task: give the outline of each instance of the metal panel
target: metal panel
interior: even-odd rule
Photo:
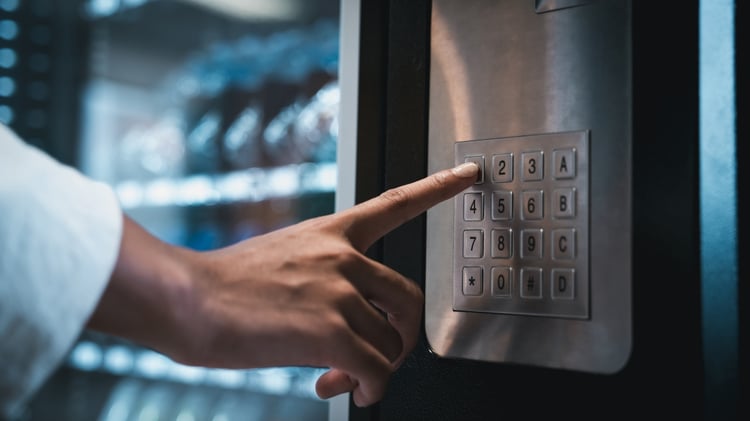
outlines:
[[[426,303],[426,334],[432,350],[440,356],[558,368],[597,373],[617,373],[626,363],[630,355],[632,330],[631,277],[632,212],[631,207],[631,143],[630,6],[628,1],[601,2],[539,14],[533,2],[484,0],[467,3],[459,0],[434,0],[432,12],[429,117],[429,173],[453,166],[455,141],[590,130],[590,190],[589,194],[590,224],[590,319],[583,320],[453,311],[453,258],[454,248],[453,229],[454,205],[450,200],[427,212]]]

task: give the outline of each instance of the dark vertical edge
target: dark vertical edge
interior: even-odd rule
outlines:
[[[425,1],[405,0],[394,0],[390,9],[388,82],[387,87],[385,162],[385,188],[392,188],[417,180],[427,175],[427,108],[428,28],[429,13]],[[385,246],[384,261],[388,265],[424,287],[425,215],[423,214],[398,228],[384,237]]]
[[[641,393],[637,405],[655,407],[664,415],[703,413],[704,382],[702,342],[700,242],[699,123],[699,0],[680,2],[680,19],[674,19],[673,3],[632,1],[633,149],[633,321],[634,343],[631,364],[639,368],[638,377],[649,378],[649,372],[654,373],[654,381],[632,386]],[[675,379],[668,385],[685,404],[680,408],[664,405],[665,399],[660,393],[659,379]]]
[[[84,5],[82,0],[75,0],[67,2],[55,3],[57,19],[52,22],[54,48],[51,52],[54,71],[50,74],[51,96],[50,94],[48,135],[49,151],[63,163],[73,166],[79,166],[79,151],[81,132],[81,122],[84,90],[89,67],[89,24],[85,22],[82,13]]]
[[[738,217],[738,284],[739,332],[739,404],[738,419],[750,419],[750,348],[750,217],[750,170],[746,159],[750,156],[750,52],[750,31],[747,26],[750,22],[750,2],[735,0],[735,63],[736,93],[736,142],[738,201],[737,213]]]
[[[428,102],[430,12],[431,2],[427,0],[392,0],[389,12],[389,38],[388,89],[385,161],[385,188],[391,188],[417,180],[427,175]],[[384,237],[384,263],[415,282],[424,290],[424,265],[426,248],[425,239],[426,217],[422,214],[393,231]],[[381,407],[381,420],[401,419],[404,415],[419,412],[419,406],[426,404],[415,399],[414,391],[420,377],[421,363],[427,348],[422,327],[420,340],[416,350],[394,374]]]
[[[360,44],[357,121],[356,189],[355,194],[355,202],[360,203],[378,195],[384,190],[386,106],[387,93],[388,39],[388,13],[389,5],[387,1],[361,1],[360,10]],[[350,395],[349,414],[349,421],[369,421],[377,419],[379,412],[379,404],[364,408],[356,407]],[[375,243],[367,252],[367,256],[382,262],[383,240]]]
[[[357,116],[357,143],[356,188],[355,199],[358,204],[381,193],[384,186],[383,174],[384,168],[385,116],[387,76],[386,72],[388,60],[387,53],[387,32],[388,24],[387,17],[388,3],[361,1],[359,77],[359,100]]]

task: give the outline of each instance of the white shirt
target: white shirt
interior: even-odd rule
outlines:
[[[0,124],[0,418],[21,410],[23,406],[60,364],[80,334],[93,311],[110,277],[118,255],[122,231],[122,212],[111,188],[104,184],[88,179],[73,168],[62,165],[20,139],[7,127]]]

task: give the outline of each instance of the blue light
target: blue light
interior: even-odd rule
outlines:
[[[94,16],[106,16],[110,15],[114,13],[118,10],[120,4],[120,0],[91,0],[89,3],[87,8],[89,13]]]
[[[12,68],[16,64],[17,58],[16,52],[12,49],[6,48],[2,48],[0,51],[0,67],[7,68]]]
[[[4,76],[0,78],[0,96],[6,97],[10,97],[14,94],[16,85],[14,79]]]
[[[18,34],[18,26],[16,22],[11,20],[2,20],[0,23],[0,38],[7,40],[11,40],[15,39]]]
[[[0,122],[7,125],[13,122],[15,115],[13,110],[11,107],[4,105],[0,105]]]
[[[122,346],[113,346],[105,352],[104,360],[104,364],[103,364],[105,371],[117,374],[124,374],[128,373],[133,369],[134,363],[134,357],[133,353],[129,348]]]
[[[73,350],[70,357],[71,363],[72,366],[80,370],[89,371],[98,369],[102,361],[102,350],[97,344],[90,342],[79,342]]]
[[[135,360],[135,371],[137,375],[147,378],[156,379],[164,379],[172,364],[171,360],[165,356],[154,351],[144,350],[140,354]]]
[[[17,10],[20,2],[20,0],[0,0],[0,9],[11,12]]]
[[[737,297],[738,291],[736,149],[734,10],[734,0],[705,0],[700,2],[700,206],[702,309],[704,365],[706,381],[705,391],[707,400],[706,413],[724,410],[736,401],[738,362],[738,318]]]

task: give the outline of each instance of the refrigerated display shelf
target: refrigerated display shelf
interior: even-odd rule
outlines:
[[[147,181],[124,181],[116,184],[114,188],[123,209],[130,210],[140,208],[174,206],[190,206],[251,203],[280,198],[292,198],[307,194],[335,192],[337,177],[337,167],[335,163],[305,163],[266,168],[255,168],[220,174],[193,175],[182,178],[159,178]]]
[[[68,367],[84,372],[99,372],[120,377],[158,381],[231,390],[241,390],[276,396],[293,396],[309,399],[319,399],[315,391],[315,383],[320,375],[324,373],[325,369],[306,367],[281,367],[246,369],[247,370],[209,368],[190,366],[178,363],[155,351],[121,344],[104,344],[86,340],[78,342],[70,353],[66,362]]]

